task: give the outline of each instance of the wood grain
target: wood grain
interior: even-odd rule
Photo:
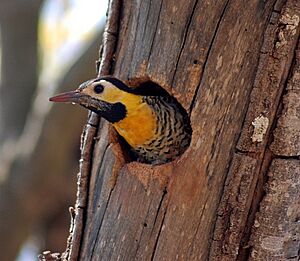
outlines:
[[[278,4],[275,5],[269,24],[266,30],[253,89],[250,98],[250,102],[240,137],[237,146],[238,152],[234,154],[231,168],[238,163],[243,162],[237,171],[238,175],[229,173],[224,191],[219,209],[219,215],[217,219],[211,253],[212,260],[247,260],[251,252],[251,244],[249,240],[257,211],[259,211],[260,203],[265,197],[264,185],[268,180],[268,172],[275,156],[296,156],[295,151],[300,141],[297,135],[298,118],[296,112],[299,102],[291,89],[290,93],[285,93],[284,88],[290,89],[295,85],[295,71],[297,78],[298,59],[294,52],[299,36],[299,23],[295,23],[291,31],[286,19],[290,17],[299,17],[299,1],[287,1],[284,5],[279,15],[278,12]],[[258,142],[253,142],[254,125],[255,119],[262,116],[267,119],[267,127],[262,135],[262,140]],[[276,219],[277,217],[270,214],[269,219]],[[243,186],[243,180],[247,180],[247,186]],[[245,171],[246,166],[254,171]],[[238,194],[234,193],[235,188],[239,188]],[[282,205],[283,216],[286,207]],[[255,260],[266,260],[261,257]],[[239,208],[233,210],[232,205]],[[274,255],[272,260],[277,260]],[[286,121],[292,117],[289,123]],[[270,209],[276,206],[270,205]],[[289,82],[288,87],[285,82]]]
[[[77,205],[73,214],[72,229],[66,254],[66,260],[276,260],[299,260],[299,178],[299,64],[300,2],[296,0],[248,1],[244,0],[198,1],[171,0],[125,1],[114,0],[110,2],[109,18],[104,36],[103,57],[100,63],[100,75],[111,73],[134,87],[143,81],[150,80],[162,86],[178,99],[189,113],[193,130],[191,145],[182,156],[170,163],[158,166],[153,166],[129,161],[128,156],[115,131],[104,121],[99,122],[96,114],[91,114],[83,136],[82,158],[78,183]]]
[[[154,0],[150,1],[123,1],[118,36],[118,43],[115,56],[114,75],[126,81],[137,83],[145,79],[150,79],[164,87],[176,97],[190,111],[193,130],[193,139],[190,147],[184,155],[170,164],[154,167],[131,162],[124,166],[115,180],[113,163],[118,164],[123,155],[114,156],[113,148],[101,139],[95,144],[92,176],[89,189],[88,212],[80,260],[207,260],[216,218],[218,204],[222,193],[225,180],[246,112],[255,77],[261,45],[263,41],[265,29],[275,1],[217,1],[213,3],[206,1],[178,2]]]
[[[104,121],[98,122],[98,117],[91,113],[83,138],[81,169],[78,186],[78,197],[73,219],[73,228],[66,253],[68,260],[257,260],[288,258],[294,260],[299,257],[299,217],[298,213],[299,139],[299,50],[294,53],[299,37],[300,2],[295,0],[245,1],[230,0],[216,1],[173,1],[169,0],[133,1],[115,1],[110,2],[109,19],[104,37],[103,58],[100,64],[100,74],[110,73],[134,86],[149,79],[165,88],[178,99],[189,112],[193,129],[193,135],[190,147],[182,156],[170,163],[159,166],[154,166],[128,161],[126,150],[120,143],[117,135]]]

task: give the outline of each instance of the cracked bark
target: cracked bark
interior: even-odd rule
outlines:
[[[292,180],[300,176],[299,163],[300,126],[299,115],[299,92],[295,91],[299,88],[299,26],[300,4],[296,1],[278,1],[275,5],[265,32],[264,41],[260,54],[258,68],[246,116],[235,154],[230,168],[218,213],[211,253],[211,260],[272,260],[299,260],[300,241],[299,224],[293,215],[299,212],[299,182]],[[253,142],[253,121],[262,116],[268,121],[261,142]],[[289,186],[295,187],[291,194]],[[278,195],[274,195],[276,190]],[[286,184],[285,188],[282,184]],[[281,194],[285,195],[285,199]]]
[[[102,73],[110,72],[120,79],[133,83],[149,79],[161,85],[176,97],[190,113],[193,130],[191,146],[183,156],[171,163],[159,166],[151,166],[134,162],[125,164],[123,154],[113,131],[102,120],[98,129],[94,127],[91,136],[97,136],[90,147],[82,147],[89,155],[82,163],[90,164],[86,170],[87,186],[84,191],[86,202],[82,204],[81,229],[80,237],[76,239],[77,251],[71,260],[264,260],[281,260],[285,258],[296,258],[299,239],[298,205],[299,193],[297,177],[299,173],[299,63],[299,50],[295,52],[299,34],[299,20],[300,12],[299,1],[236,1],[232,0],[214,1],[187,1],[153,0],[149,1],[122,1],[114,6],[116,15],[113,40],[104,44],[104,49],[113,42],[117,44],[108,53],[116,59]],[[272,223],[272,218],[277,219],[276,225],[283,225],[285,230],[266,230]],[[275,237],[267,233],[283,232],[280,244],[269,241]],[[284,198],[284,189],[288,190],[292,203]],[[257,117],[263,117],[259,125],[252,124]],[[291,231],[295,240],[285,241]],[[284,217],[284,222],[280,223],[278,216]],[[281,179],[287,186],[279,186]],[[278,195],[279,201],[272,201]],[[120,1],[112,0],[111,5]],[[285,208],[288,202],[291,208]]]

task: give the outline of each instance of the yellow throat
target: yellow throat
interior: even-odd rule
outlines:
[[[125,98],[121,101],[126,107],[127,113],[125,118],[118,122],[113,124],[118,133],[134,148],[140,145],[142,145],[146,142],[153,139],[155,135],[156,127],[156,117],[153,111],[149,105],[142,100],[142,96],[140,96],[128,93],[124,93],[122,96]]]

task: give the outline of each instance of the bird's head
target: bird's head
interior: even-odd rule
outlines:
[[[140,102],[141,96],[133,94],[133,89],[129,88],[126,84],[115,78],[111,77],[102,77],[93,79],[83,83],[76,90],[60,94],[50,98],[49,100],[55,102],[62,102],[73,103],[78,104],[90,110],[95,112],[103,117],[111,123],[115,123],[120,121],[126,117],[127,111],[130,107],[130,104],[134,104]]]

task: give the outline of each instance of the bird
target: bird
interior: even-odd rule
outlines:
[[[53,102],[64,102],[78,104],[96,113],[112,124],[116,131],[126,142],[139,161],[147,164],[158,165],[172,161],[184,153],[191,141],[192,131],[190,120],[187,112],[179,102],[164,89],[157,84],[151,81],[147,81],[134,88],[129,86],[117,78],[112,76],[101,76],[87,81],[81,84],[76,90],[62,93],[48,99]]]

